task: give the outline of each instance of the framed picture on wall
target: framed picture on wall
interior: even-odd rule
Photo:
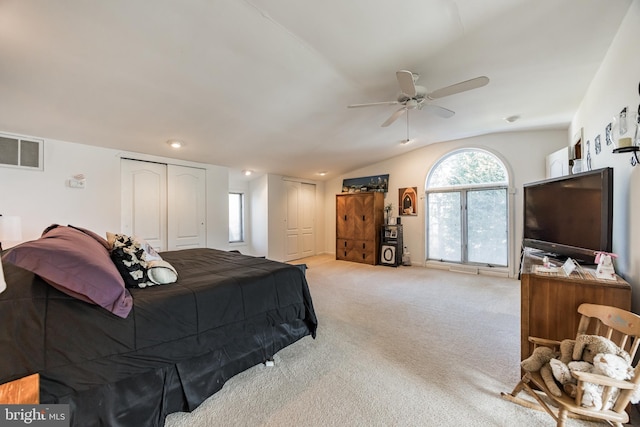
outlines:
[[[417,215],[417,187],[410,187],[406,188],[399,188],[399,214],[404,216],[409,215]]]
[[[370,192],[387,192],[388,188],[389,174],[383,174],[385,175],[380,175],[356,178],[344,179],[342,192],[345,193]]]

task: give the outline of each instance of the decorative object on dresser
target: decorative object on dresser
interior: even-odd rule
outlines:
[[[363,193],[336,194],[336,259],[363,263],[377,265],[380,238],[379,232],[384,220],[384,194],[380,192],[367,192]]]
[[[381,175],[344,179],[343,182],[343,187],[342,192],[345,193],[374,192],[381,192],[386,193],[388,189],[389,174],[385,174]]]

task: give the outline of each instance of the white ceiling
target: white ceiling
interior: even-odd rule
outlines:
[[[322,0],[145,0],[1,0],[0,9],[0,131],[42,137],[310,179],[321,179],[315,173],[326,170],[329,177],[433,143],[487,133],[521,129],[556,128],[566,129],[633,0]],[[443,119],[424,111],[409,111],[409,128],[404,117],[384,129],[380,125],[399,107],[387,106],[347,109],[348,104],[395,100],[399,91],[395,73],[402,68],[421,74],[418,83],[432,90],[484,74],[492,81],[485,87],[430,102],[457,111],[453,118]],[[184,140],[186,147],[175,153],[165,142],[170,139]],[[502,118],[519,114],[522,119],[510,124]],[[402,146],[407,134],[416,141]]]

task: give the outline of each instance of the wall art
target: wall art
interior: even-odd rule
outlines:
[[[368,192],[388,192],[389,173],[384,175],[380,175],[356,178],[344,179],[343,181],[342,192],[345,193]]]
[[[606,145],[608,146],[612,144],[613,142],[613,124],[611,123],[609,123],[606,128],[605,131],[605,137]]]
[[[411,187],[407,188],[399,188],[399,215],[417,215],[417,187]]]

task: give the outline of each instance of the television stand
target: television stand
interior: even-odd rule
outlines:
[[[581,303],[589,303],[613,306],[628,310],[631,306],[631,286],[617,275],[615,281],[598,279],[595,275],[595,269],[585,267],[567,277],[562,269],[557,272],[539,272],[536,266],[541,266],[544,255],[542,251],[524,247],[522,255],[521,272],[521,359],[527,358],[533,350],[533,345],[528,342],[528,337],[533,336],[560,341],[567,338],[574,339],[580,318],[577,309]],[[552,266],[561,267],[562,262],[551,259]]]

